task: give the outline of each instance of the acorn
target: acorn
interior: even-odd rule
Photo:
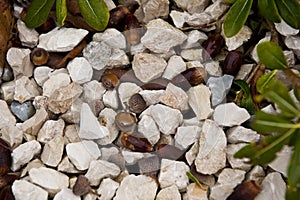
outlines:
[[[236,76],[240,69],[242,64],[242,52],[237,50],[233,50],[235,51],[230,51],[227,55],[224,62],[222,69],[223,70],[223,74],[227,74],[229,75]]]
[[[117,114],[115,118],[115,123],[118,129],[123,132],[132,132],[135,126],[137,121],[136,117],[132,114],[127,112],[121,112]]]
[[[147,106],[145,101],[143,97],[139,93],[135,93],[137,94],[132,95],[129,100],[128,103],[128,107],[131,112],[138,114],[144,111],[145,110]]]
[[[260,187],[258,183],[258,182],[251,180],[250,181],[246,181],[240,184],[235,188],[233,192],[227,199],[228,200],[254,200],[256,196],[257,196],[260,191]]]
[[[177,86],[183,88],[181,89],[186,90],[190,88],[191,87],[198,85],[202,83],[206,80],[207,76],[207,74],[206,70],[202,67],[192,67],[194,68],[190,68],[182,72],[173,78],[171,82],[172,83]]]
[[[203,50],[202,52],[203,60],[206,61],[210,59],[210,58],[214,58],[221,52],[221,48],[222,48],[224,44],[224,40],[222,36],[219,34],[214,34],[216,35],[211,35],[209,38],[202,43]]]
[[[127,133],[124,133],[121,137],[121,141],[124,146],[125,147],[133,151],[144,152],[151,152],[153,148],[150,142],[145,138],[137,137]]]
[[[120,82],[118,77],[114,74],[110,73],[106,74],[105,74],[101,77],[101,81],[104,87],[105,88],[109,90],[112,90],[119,85],[119,81]]]
[[[125,37],[129,44],[134,45],[138,44],[140,41],[141,35],[141,31],[140,26],[138,20],[135,15],[131,14],[127,14],[125,17],[124,28],[124,33]]]
[[[4,140],[0,139],[0,174],[1,176],[5,174],[9,171],[12,160],[11,157],[10,149],[8,145]]]
[[[107,27],[108,26],[109,27],[118,29],[119,31],[123,31],[124,27],[124,24],[126,15],[130,13],[129,9],[127,7],[123,6],[119,6],[111,10],[110,11],[110,16]]]
[[[33,64],[37,66],[39,66],[43,65],[47,63],[49,58],[49,54],[45,49],[41,48],[34,48],[31,53],[30,56],[30,58]]]

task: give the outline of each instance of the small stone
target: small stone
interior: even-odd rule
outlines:
[[[288,36],[286,37],[284,42],[286,46],[290,49],[294,51],[294,53],[298,56],[296,57],[300,58],[300,49],[299,45],[300,41],[300,37],[298,36]]]
[[[1,97],[2,99],[9,103],[13,101],[14,97],[15,87],[15,79],[14,81],[6,82],[2,83],[0,87],[1,87],[0,89]]]
[[[22,20],[18,19],[17,22],[18,35],[20,39],[23,46],[26,46],[32,48],[36,46],[38,42],[39,36],[38,32],[34,29],[29,29]]]
[[[142,2],[141,7],[142,10],[144,15],[143,22],[147,23],[148,22],[151,20],[158,18],[167,18],[167,17],[169,13],[169,0],[149,0]]]
[[[68,173],[72,173],[70,174],[75,173],[80,173],[80,171],[75,168],[75,167],[70,161],[66,155],[59,164],[57,168],[58,171]]]
[[[102,154],[101,156],[101,160],[106,160],[107,162],[110,158],[112,156],[119,153],[119,149],[117,147],[111,146],[113,147],[102,147],[101,150]]]
[[[189,168],[184,162],[171,160],[166,159],[162,159],[161,163],[161,167],[158,179],[160,186],[162,189],[173,185],[176,185],[179,191],[184,191],[186,188],[188,184],[189,180],[186,174],[190,169]]]
[[[199,138],[201,130],[201,128],[197,126],[186,126],[184,127],[178,127],[175,136],[175,146],[182,150],[184,150],[188,149],[191,144],[195,143]]]
[[[118,67],[126,65],[129,65],[130,64],[129,59],[125,51],[124,50],[116,49],[112,49],[112,53],[109,59],[109,61],[107,65],[110,67]]]
[[[139,121],[138,124],[138,132],[142,134],[152,145],[155,145],[158,141],[160,138],[160,132],[152,117],[147,115],[143,115]]]
[[[68,110],[68,111],[61,115],[61,118],[64,119],[67,123],[71,123],[72,125],[72,123],[79,124],[80,122],[80,113],[83,102],[82,99],[77,98],[72,104]]]
[[[44,123],[42,127],[39,131],[38,135],[37,140],[42,143],[46,143],[50,141],[57,136],[63,136],[64,132],[65,124],[65,122],[61,119],[57,120],[48,120]]]
[[[202,53],[203,49],[186,49],[182,50],[180,54],[183,59],[190,61],[203,61]]]
[[[287,51],[283,51],[285,58],[289,67],[293,67],[295,64],[295,56],[293,52],[294,51],[289,51],[285,50]]]
[[[48,168],[44,167],[39,167],[41,168],[32,168],[29,172],[29,176],[31,181],[36,184],[44,188],[50,193],[54,194],[58,192],[64,188],[67,188],[69,184],[69,180],[68,176],[62,173],[58,172],[53,169]]]
[[[90,192],[91,190],[90,184],[88,178],[83,175],[79,175],[76,180],[73,186],[72,190],[75,195],[80,196],[84,195]]]
[[[59,136],[55,136],[53,139],[46,143],[43,149],[43,151],[41,155],[41,159],[43,162],[45,164],[52,167],[56,167],[59,163],[61,161],[64,149],[64,141],[62,136],[58,135]]]
[[[10,147],[14,147],[18,146],[22,143],[23,139],[23,132],[15,125],[10,124],[8,125],[4,125],[4,127],[1,127],[0,125],[0,138],[7,142],[8,143]],[[1,111],[0,114],[1,116]],[[6,116],[5,114],[4,116]]]
[[[16,120],[12,113],[11,112],[7,104],[8,103],[0,99],[0,128],[2,128],[6,126],[10,125],[14,126],[16,124]]]
[[[211,93],[208,87],[202,84],[190,88],[187,93],[189,98],[189,104],[192,109],[199,120],[203,120],[206,119],[212,115],[213,110],[211,109],[210,100]]]
[[[50,74],[50,73],[54,70],[49,67],[45,66],[39,66],[34,69],[34,78],[37,84],[42,87],[44,84],[48,79]]]
[[[271,39],[271,33],[269,32],[267,32],[264,38],[261,39],[256,45],[252,51],[251,55],[254,61],[255,60],[257,64],[259,61],[259,59],[257,53],[257,45],[261,43],[262,42],[266,41],[270,41]]]
[[[57,27],[45,34],[41,34],[39,37],[39,43],[37,47],[42,48],[43,48],[48,51],[53,52],[64,52],[71,51],[74,47],[78,45],[83,38],[88,34],[88,31],[83,29],[79,29],[62,27]]]
[[[251,37],[252,33],[252,31],[249,27],[244,25],[240,31],[234,36],[229,38],[226,37],[224,33],[224,29],[222,29],[222,36],[224,37],[227,48],[228,46],[228,51],[236,50],[238,48],[243,45],[243,43],[247,42]]]
[[[181,44],[187,39],[187,36],[181,31],[177,29],[176,29],[168,23],[161,19],[155,19],[151,21],[145,26],[147,27],[147,31],[141,39],[141,43],[146,47],[152,51],[156,53],[165,53],[169,52],[171,48]]]
[[[235,169],[240,169],[246,171],[250,170],[251,166],[249,163],[248,165],[245,161],[247,160],[243,159],[235,158],[234,156],[236,152],[237,152],[242,148],[248,144],[244,143],[240,143],[238,144],[231,144],[227,145],[227,149],[226,151],[227,155],[227,159],[231,167]]]
[[[133,95],[140,92],[142,89],[134,83],[128,82],[124,82],[119,85],[118,92],[121,104],[122,104],[123,108],[127,109],[126,108],[126,106],[129,105],[128,102],[128,101],[132,95]],[[126,103],[127,105],[125,105]]]
[[[207,195],[208,191],[200,188],[196,183],[192,183],[187,186],[187,196],[188,200],[208,200]]]
[[[188,108],[188,95],[180,88],[176,86],[171,83],[169,83],[166,88],[166,89],[162,95],[160,97],[160,102],[173,108],[181,110],[181,111],[189,109]]]
[[[97,186],[103,178],[114,178],[118,176],[120,172],[120,168],[116,165],[110,162],[102,160],[94,160],[90,162],[90,164],[89,169],[85,175],[88,179],[90,184],[93,186]]]
[[[14,98],[15,100],[21,102],[19,103],[23,103],[28,100],[33,100],[35,96],[39,96],[40,94],[39,88],[33,79],[29,79],[29,78],[25,76],[21,76],[23,77],[18,78],[15,83],[15,91]]]
[[[161,190],[159,192],[156,197],[156,200],[181,200],[181,197],[180,192],[179,192],[177,187],[175,186],[177,185],[171,185],[171,186],[164,188]]]
[[[94,34],[93,39],[93,41],[101,42],[102,41],[106,43],[109,46],[115,49],[125,49],[126,47],[126,40],[124,35],[116,29],[114,28],[108,28],[102,33],[98,33]]]
[[[155,105],[155,104],[159,103],[160,96],[164,93],[164,90],[143,90],[139,92],[140,96],[141,94],[142,96],[145,101],[148,107],[150,105]]]
[[[212,95],[212,106],[216,106],[223,102],[225,100],[226,96],[230,89],[233,81],[234,77],[230,75],[225,75],[221,77],[210,77],[207,82],[207,84],[211,91]]]
[[[241,67],[237,75],[235,76],[235,80],[246,80],[251,72],[255,65],[256,64],[245,64],[241,65]]]
[[[47,200],[48,198],[48,192],[41,188],[25,180],[15,180],[12,186],[12,191],[16,200],[31,200],[35,199],[42,200]]]
[[[275,172],[271,173],[270,173],[266,176],[261,185],[262,190],[260,192],[256,197],[255,200],[263,200],[267,199],[278,200],[283,200],[285,199],[286,185],[285,181],[282,178],[280,174],[281,173]]]
[[[140,173],[145,175],[152,176],[156,176],[156,175],[160,168],[160,159],[158,155],[148,155],[138,161],[138,166]]]
[[[286,177],[287,177],[287,174],[290,161],[291,157],[293,153],[293,148],[285,145],[280,151],[276,153],[276,158],[270,163],[267,165],[270,167],[274,170],[281,173],[282,174]]]
[[[70,74],[70,76],[73,82],[78,82],[76,83],[82,84],[87,82],[91,80],[93,73],[92,67],[87,60],[83,57],[76,57],[68,63],[67,68]]]
[[[119,183],[109,178],[106,178],[102,180],[98,189],[97,190],[97,194],[101,195],[97,198],[100,200],[108,200],[113,199],[114,196],[119,186]]]
[[[134,176],[136,175],[127,175],[122,181],[118,189],[114,198],[114,200],[134,200],[132,199],[139,200],[151,200],[155,199],[156,192],[158,187],[157,184],[154,179],[148,176],[142,175]]]
[[[148,53],[138,53],[134,55],[132,66],[134,73],[139,80],[145,83],[160,77],[164,71],[167,65],[166,61],[163,59]]]
[[[192,14],[194,13],[198,13],[204,10],[208,5],[210,1],[208,0],[199,0],[195,1],[181,0],[175,0],[176,5],[184,10],[185,10]]]
[[[226,135],[227,133],[227,138],[228,142],[233,144],[245,142],[248,143],[252,142],[256,142],[260,139],[260,135],[255,131],[251,129],[248,129],[242,126],[236,126],[227,130]]]
[[[78,170],[84,170],[88,169],[89,165],[91,161],[95,160],[101,156],[101,153],[96,143],[92,141],[88,141],[84,140],[83,141],[74,143],[70,143],[66,145],[66,150],[68,157]]]
[[[210,76],[212,76],[219,77],[223,75],[222,70],[220,66],[220,65],[219,61],[216,61],[213,60],[209,61],[205,63],[204,64],[205,69]]]
[[[28,172],[33,168],[45,167],[45,165],[40,160],[36,158],[36,159],[33,160],[28,163],[25,168],[22,169],[21,177],[25,177],[23,176],[28,175]]]
[[[134,152],[124,149],[126,150],[122,150],[121,153],[123,157],[126,162],[126,164],[131,165],[132,165],[136,164],[138,160],[140,160],[145,157],[145,154],[140,152]]]
[[[225,167],[226,163],[226,146],[227,142],[225,134],[221,128],[214,121],[207,119],[204,123],[202,129],[202,131],[200,135],[199,146],[199,151],[195,161],[196,168],[199,173],[206,174],[213,174],[217,172],[221,169]]]
[[[72,191],[72,190],[68,188],[64,188],[54,196],[53,200],[81,200],[80,196],[76,196]]]
[[[55,91],[56,90],[65,87],[70,84],[71,80],[69,75],[65,73],[56,73],[58,74],[51,75],[48,80],[45,81],[43,85],[43,96],[50,97]]]
[[[70,124],[72,125],[67,125],[65,128],[64,136],[65,144],[72,143],[80,142],[81,140],[78,135],[79,129],[79,125],[75,124]]]
[[[208,37],[206,34],[197,30],[193,30],[189,32],[188,33],[187,35],[188,37],[185,43],[182,45],[181,46],[182,49],[187,49],[191,48],[200,47],[200,44],[205,41]]]
[[[113,109],[117,109],[119,106],[119,101],[117,93],[117,90],[107,90],[103,95],[103,99],[102,97],[103,102],[106,107],[109,107]]]
[[[246,109],[242,108],[241,108],[234,103],[224,103],[226,104],[221,104],[217,106],[213,115],[213,120],[214,118],[215,122],[221,126],[226,126],[230,127],[241,124],[250,118],[250,116]]]
[[[109,133],[109,142],[111,143],[116,139],[119,134],[119,131],[115,124],[115,118],[117,114],[113,109],[108,108],[104,108],[99,114],[98,120],[102,126],[104,126],[108,129]]]
[[[41,145],[36,140],[32,140],[32,141],[27,142],[20,145],[14,149],[11,155],[12,157],[12,165],[11,167],[12,171],[16,171],[20,169],[20,167],[21,167],[29,162],[32,158],[40,153],[41,149]]]
[[[171,56],[166,67],[162,77],[170,80],[178,74],[186,70],[186,65],[182,58],[181,57],[177,55],[172,55],[174,56]]]
[[[185,158],[186,158],[188,164],[191,166],[196,158],[199,150],[199,141],[197,140],[192,146],[185,154]]]
[[[265,176],[265,173],[263,167],[262,167],[258,165],[257,165],[253,167],[251,171],[248,172],[247,176],[247,180],[253,180],[259,182],[257,183],[261,183],[263,180]]]
[[[296,29],[287,24],[283,19],[282,19],[280,23],[273,23],[275,24],[275,28],[280,34],[284,36],[297,35],[299,33],[299,29]]]
[[[171,17],[174,24],[177,28],[182,28],[188,19],[189,19],[190,15],[188,12],[184,11],[185,12],[181,12],[174,10],[172,10],[170,14],[170,18]]]

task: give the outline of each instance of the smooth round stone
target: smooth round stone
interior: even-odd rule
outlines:
[[[35,110],[34,106],[33,106],[31,101],[27,101],[23,103],[20,103],[16,101],[13,101],[10,107],[11,107],[11,110],[14,115],[23,122],[25,121],[34,115],[36,111]]]

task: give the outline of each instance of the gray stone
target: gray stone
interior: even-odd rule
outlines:
[[[48,192],[41,188],[25,180],[15,180],[12,186],[12,191],[14,196],[16,200],[31,200],[35,199],[42,200],[47,200],[48,198]]]
[[[180,192],[179,192],[177,187],[175,186],[177,185],[171,185],[171,186],[164,188],[161,190],[159,192],[156,197],[156,200],[181,200],[181,197]]]
[[[247,81],[246,80],[250,74],[255,65],[256,64],[245,64],[241,65],[241,67],[238,73],[235,77],[235,80],[243,80]]]
[[[160,18],[167,18],[167,17],[169,13],[169,0],[148,0],[146,1],[142,1],[141,8],[143,12],[144,18],[143,17],[143,22],[147,22],[146,23],[153,19]]]
[[[197,30],[193,30],[187,33],[187,35],[188,37],[185,43],[182,45],[181,46],[182,49],[187,49],[191,48],[200,47],[200,44],[205,41],[208,37],[206,34]]]
[[[69,72],[71,78],[73,82],[78,82],[76,83],[82,84],[87,82],[91,80],[93,73],[92,67],[88,61],[83,57],[76,57],[68,63],[67,68]]]
[[[162,77],[170,80],[178,74],[186,70],[186,65],[182,58],[181,57],[177,55],[172,55],[174,56],[171,56],[166,67]]]
[[[184,10],[185,10],[192,14],[194,13],[198,13],[204,10],[208,5],[210,1],[208,0],[192,0],[194,1],[186,0],[175,0],[176,5]]]
[[[196,126],[186,126],[184,127],[178,127],[174,139],[175,137],[175,146],[179,148],[180,149],[185,150],[189,148],[189,146],[196,142],[200,135],[201,129],[200,127]]]
[[[251,166],[251,164],[247,164],[246,161],[248,160],[244,158],[244,159],[235,158],[234,156],[236,152],[237,152],[242,148],[248,144],[245,143],[241,143],[237,144],[231,144],[227,145],[227,149],[226,151],[227,155],[227,159],[230,165],[233,169],[240,169],[246,171],[250,170]]]
[[[26,46],[32,48],[36,46],[38,42],[39,36],[38,32],[34,29],[29,29],[22,20],[18,19],[17,21],[18,35],[20,39],[23,46]]]
[[[260,139],[260,135],[255,131],[251,129],[248,129],[242,126],[236,126],[227,130],[226,135],[227,133],[227,138],[228,142],[233,144],[238,143],[247,142],[245,143],[256,142]]]
[[[98,189],[97,190],[97,194],[101,195],[97,198],[100,200],[110,200],[114,198],[115,193],[119,186],[119,183],[109,178],[106,178],[102,180]]]
[[[275,24],[275,28],[280,34],[284,36],[297,35],[299,33],[299,29],[296,29],[287,24],[282,18],[280,23],[273,23]]]
[[[33,106],[31,101],[28,101],[21,104],[21,103],[14,101],[13,101],[10,107],[11,107],[11,110],[14,114],[16,116],[23,122],[30,118],[31,117],[35,114],[35,110],[34,106]]]

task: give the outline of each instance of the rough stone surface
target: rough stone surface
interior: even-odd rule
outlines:
[[[75,124],[70,124],[72,125],[67,125],[65,128],[64,136],[65,142],[65,144],[71,143],[75,143],[81,141],[81,140],[78,135],[79,127],[79,125]]]
[[[202,129],[202,131],[200,135],[199,146],[199,151],[195,161],[196,168],[199,173],[206,174],[213,174],[217,172],[221,169],[225,167],[226,161],[226,146],[227,142],[225,134],[223,131],[214,121],[207,119],[204,123]]]
[[[34,78],[36,82],[39,86],[43,86],[44,82],[48,80],[49,76],[49,74],[54,70],[49,67],[45,66],[40,66],[34,69]]]
[[[43,85],[43,96],[45,96],[50,97],[55,91],[56,90],[66,86],[70,84],[71,80],[69,75],[65,73],[58,73],[53,75],[52,75],[46,80],[45,81]]]
[[[224,33],[224,31],[222,28],[222,34],[225,40],[226,46],[228,47],[228,51],[236,50],[238,48],[243,45],[243,43],[248,41],[250,38],[252,34],[252,30],[247,26],[244,25],[240,31],[234,36],[233,37],[227,38]]]
[[[160,132],[156,124],[155,123],[154,119],[151,116],[145,115],[143,116],[142,116],[138,123],[138,132],[144,135],[152,145],[156,144],[160,138]]]
[[[38,32],[34,29],[29,29],[22,20],[18,19],[17,21],[18,35],[21,41],[23,46],[31,47],[32,48],[36,46],[38,42],[39,36]]]
[[[126,109],[126,103],[128,106],[128,101],[132,95],[133,95],[140,92],[142,89],[134,83],[128,82],[124,82],[119,85],[118,92],[120,101],[124,109]]]
[[[117,114],[113,109],[108,108],[104,108],[99,114],[98,120],[102,126],[106,127],[108,129],[109,133],[109,142],[112,143],[117,137],[119,133],[119,131],[115,124],[115,118]]]
[[[148,106],[150,105],[154,105],[158,103],[159,103],[160,96],[164,93],[164,90],[143,90],[139,92],[140,96],[141,94],[143,98]]]
[[[290,26],[282,19],[280,23],[273,23],[275,24],[275,28],[281,35],[286,36],[293,35],[297,35],[299,33],[299,29],[296,29]]]
[[[187,186],[187,194],[186,192],[188,200],[208,200],[208,199],[207,195],[208,191],[200,188],[196,183],[192,183]]]
[[[68,63],[67,68],[70,74],[70,76],[73,81],[78,83],[81,84],[85,83],[91,80],[93,72],[92,67],[87,60],[83,57],[76,57]]]
[[[196,158],[199,150],[199,140],[196,140],[195,142],[190,149],[186,152],[185,157],[187,161],[187,163],[191,166]]]
[[[169,13],[169,0],[146,0],[148,1],[143,1],[141,5],[141,10],[143,14],[143,22],[147,22],[146,23],[153,19],[161,17],[162,18],[167,18],[167,17]]]
[[[0,128],[2,128],[6,126],[12,125],[13,127],[16,123],[16,119],[11,112],[7,104],[8,103],[2,100],[0,100]]]
[[[97,190],[97,194],[98,194],[101,196],[97,198],[100,200],[109,200],[114,198],[112,197],[116,194],[115,193],[119,186],[119,183],[109,178],[106,178],[102,180],[100,185],[98,189]]]
[[[126,40],[124,35],[116,29],[114,28],[108,28],[102,33],[95,33],[93,37],[93,41],[99,42],[103,41],[104,42],[109,46],[115,49],[125,49],[126,47]]]
[[[178,74],[182,72],[186,69],[186,65],[182,58],[181,57],[177,55],[172,55],[174,56],[171,56],[166,67],[162,77],[170,80]]]
[[[56,167],[59,163],[61,161],[64,149],[64,141],[62,136],[58,135],[59,136],[55,136],[53,139],[46,143],[43,149],[43,151],[41,155],[41,159],[43,162],[45,164],[52,167]]]
[[[76,196],[71,189],[67,188],[64,188],[54,196],[53,200],[81,200],[80,196]]]
[[[257,183],[261,183],[263,180],[265,176],[265,172],[263,168],[264,167],[262,167],[258,165],[254,166],[251,170],[251,171],[248,172],[247,176],[247,180],[253,180],[259,182]]]
[[[61,172],[72,173],[70,174],[75,173],[77,174],[81,172],[75,168],[75,167],[70,161],[67,156],[65,157],[64,157],[57,167],[57,170]]]
[[[201,128],[197,126],[187,126],[183,127],[178,127],[174,139],[175,137],[175,146],[179,148],[180,149],[185,150],[192,144],[199,139],[200,134],[201,130]]]
[[[35,110],[34,106],[33,106],[31,101],[28,101],[21,104],[21,103],[14,101],[11,104],[11,110],[14,115],[23,122],[30,118],[31,117],[35,114]]]
[[[203,60],[202,53],[203,49],[185,49],[183,50],[182,50],[180,54],[183,59],[190,61],[201,61]]]
[[[21,103],[23,103],[28,100],[33,100],[35,96],[39,96],[40,94],[39,88],[33,79],[29,79],[29,78],[25,76],[21,76],[23,77],[18,78],[15,83],[15,90],[14,99],[17,101]]]
[[[181,48],[186,49],[198,47],[200,47],[200,44],[208,38],[208,36],[204,33],[197,30],[193,30],[187,33],[187,35],[188,37],[186,41],[182,46],[181,44]]]
[[[12,102],[14,98],[15,84],[15,80],[12,81],[8,82],[6,82],[2,83],[0,89],[1,94],[1,98],[7,102]]]
[[[65,122],[61,119],[57,120],[48,120],[44,123],[42,127],[38,133],[38,135],[37,140],[42,143],[46,143],[53,139],[54,137],[59,136],[63,136],[65,124]]]
[[[251,129],[246,128],[242,126],[236,126],[227,130],[226,135],[227,133],[227,138],[228,142],[233,144],[238,143],[247,142],[245,143],[256,142],[260,139],[260,135],[255,131]]]
[[[72,124],[73,123],[79,124],[80,122],[80,113],[83,102],[81,98],[80,100],[79,98],[75,100],[71,105],[69,109],[65,113],[61,115],[61,118],[65,120],[67,122]]]
[[[286,177],[287,177],[288,168],[293,151],[293,148],[288,146],[284,146],[282,150],[276,153],[276,158],[270,163],[267,165],[270,167],[274,170],[281,173],[282,174]]]
[[[194,1],[196,0],[191,1],[187,0],[175,0],[176,5],[184,10],[185,10],[192,14],[194,13],[198,13],[204,10],[208,5],[210,1],[208,0],[200,0]]]
[[[177,187],[175,186],[177,185],[172,185],[170,186],[165,188],[159,191],[159,192],[156,197],[156,200],[181,200],[181,197],[180,192],[179,192]]]
[[[242,148],[248,144],[244,143],[240,143],[238,144],[229,144],[227,147],[226,154],[227,152],[227,159],[231,167],[235,169],[240,169],[246,171],[250,170],[251,166],[252,165],[245,163],[246,159],[244,159],[234,158],[234,154]]]
[[[12,191],[16,200],[31,200],[35,199],[42,200],[47,200],[48,198],[48,192],[41,188],[25,180],[15,180],[12,186]]]
[[[173,108],[181,110],[187,110],[188,108],[188,96],[181,88],[176,86],[171,83],[169,83],[166,88],[166,89],[162,95],[160,97],[160,102]]]
[[[300,41],[300,37],[298,36],[288,36],[287,38],[286,36],[284,43],[285,41],[286,46],[290,49],[292,49],[297,56],[297,58],[300,58],[300,49],[299,45]]]
[[[204,62],[204,67],[208,74],[212,76],[219,77],[221,77],[223,75],[222,70],[220,66],[220,65],[219,61],[216,61],[212,60],[210,61],[209,61],[205,63]]]
[[[183,24],[188,21],[190,17],[190,14],[187,12],[186,11],[182,12],[176,11],[177,10],[172,10],[169,15],[171,16],[169,17],[171,17],[174,24],[177,28],[181,28],[185,25]]]
[[[108,90],[103,94],[103,98],[102,99],[105,106],[113,109],[117,109],[119,106],[119,101],[117,93],[117,90]]]
[[[22,170],[21,177],[25,177],[23,176],[28,175],[28,172],[33,168],[45,167],[45,165],[41,162],[43,161],[41,161],[37,158],[33,160],[28,163]]]

